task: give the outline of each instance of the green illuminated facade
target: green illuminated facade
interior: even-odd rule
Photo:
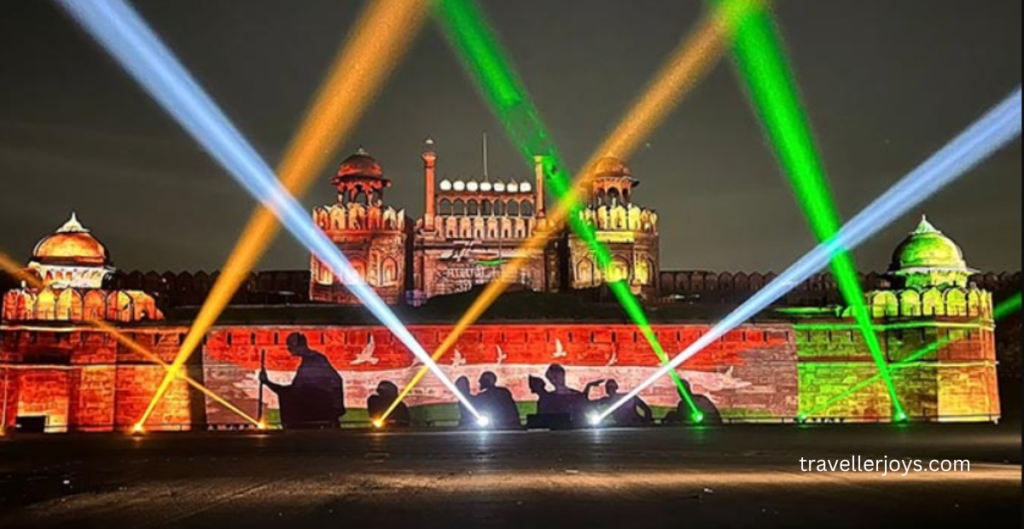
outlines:
[[[995,354],[995,311],[992,294],[970,284],[970,278],[975,272],[968,267],[959,246],[925,219],[896,250],[889,273],[889,287],[867,293],[867,300],[901,403],[911,420],[967,421],[998,420],[1000,414]],[[892,402],[850,312],[846,310],[843,318],[803,320],[795,324],[800,388],[800,419],[815,420],[838,418],[883,419],[894,415]]]

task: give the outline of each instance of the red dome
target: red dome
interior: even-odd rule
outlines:
[[[617,157],[613,156],[605,156],[598,161],[591,170],[595,177],[631,177],[631,171],[624,161]]]
[[[354,178],[383,179],[384,175],[382,167],[378,161],[367,153],[364,149],[360,148],[359,151],[345,160],[341,165],[337,174],[337,178]]]
[[[45,238],[38,243],[33,253],[33,262],[45,265],[68,266],[105,266],[109,264],[109,256],[104,245],[94,237],[78,222],[77,217],[73,214],[71,219],[54,234]]]

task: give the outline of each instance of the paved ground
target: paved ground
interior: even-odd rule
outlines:
[[[231,434],[161,435],[135,439],[119,436],[0,439],[0,527],[206,527],[222,529],[229,527],[483,528],[500,527],[534,528],[827,527],[832,528],[946,526],[999,528],[1021,526],[1021,427],[949,426],[736,427],[682,430],[479,433],[362,433],[348,432],[254,435]],[[801,473],[799,458],[851,457],[971,459],[970,473],[893,475]]]

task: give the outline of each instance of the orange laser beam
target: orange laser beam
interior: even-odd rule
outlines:
[[[586,194],[586,187],[595,177],[589,170],[604,156],[610,154],[624,158],[631,156],[648,136],[662,124],[679,104],[705,76],[724,54],[735,32],[745,17],[765,7],[767,0],[739,0],[725,4],[712,12],[691,36],[682,43],[620,123],[589,159],[575,179],[573,191],[564,197],[549,216],[551,225],[561,225],[576,208]],[[553,232],[538,231],[522,244],[516,257],[504,266],[499,280],[491,282],[463,316],[434,353],[433,358],[437,362],[455,346],[460,338],[515,281],[520,271],[529,261],[528,252],[544,248]],[[421,368],[382,417],[387,418],[427,374],[426,368]]]
[[[431,0],[376,0],[367,7],[332,65],[329,76],[322,85],[278,169],[282,185],[295,196],[303,196],[332,156],[338,145],[348,138],[418,33],[429,13]],[[198,347],[255,266],[261,259],[280,230],[276,216],[269,209],[261,207],[252,216],[185,339],[168,374],[158,388],[140,422],[146,421],[168,389],[171,382]]]

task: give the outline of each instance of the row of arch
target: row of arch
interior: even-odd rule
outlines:
[[[630,205],[632,201],[632,193],[631,189],[625,187],[621,188],[614,186],[610,186],[606,188],[601,188],[594,192],[592,198],[592,206],[596,208],[602,206],[615,207],[623,205]]]
[[[465,200],[461,199],[452,200],[446,198],[439,200],[437,210],[440,216],[499,217],[533,217],[536,213],[533,199],[484,199],[480,200],[474,199]]]
[[[598,229],[604,231],[627,231],[653,233],[657,232],[658,214],[650,210],[631,205],[625,206],[619,205],[614,207],[600,206],[596,208],[589,208],[581,212],[583,219]]]
[[[142,292],[134,291],[116,291],[65,289],[61,290],[45,289],[37,294],[21,290],[9,291],[4,300],[4,319],[8,321],[96,321],[101,320],[126,323],[164,319],[152,297]]]
[[[372,274],[368,274],[371,270],[365,259],[358,257],[350,257],[349,261],[357,274],[370,285],[376,287],[392,287],[400,285],[402,277],[400,263],[396,258],[386,257],[380,260]],[[318,284],[326,286],[341,283],[330,268],[314,258],[313,276]]]
[[[574,266],[575,276],[574,286],[585,287],[599,286],[606,280],[610,282],[625,281],[635,285],[652,286],[654,281],[656,265],[653,259],[647,258],[638,259],[635,267],[625,256],[617,255],[612,258],[611,263],[607,270],[603,271],[590,258],[583,258]]]
[[[912,289],[897,291],[882,291],[874,293],[871,298],[871,306],[874,317],[879,318],[944,316],[953,317],[971,317],[975,318],[992,317],[992,302],[991,295],[978,289],[951,288],[944,292],[935,287],[922,293]]]
[[[535,228],[535,222],[533,218],[463,217],[447,217],[442,220],[440,228],[445,238],[450,239],[481,240],[496,240],[503,239],[510,240],[525,239],[531,236]]]
[[[336,205],[318,208],[314,212],[314,219],[319,228],[325,231],[360,230],[375,230],[402,231],[405,227],[405,214],[390,207],[386,208],[379,206],[364,206],[360,204],[351,204],[349,205]]]

